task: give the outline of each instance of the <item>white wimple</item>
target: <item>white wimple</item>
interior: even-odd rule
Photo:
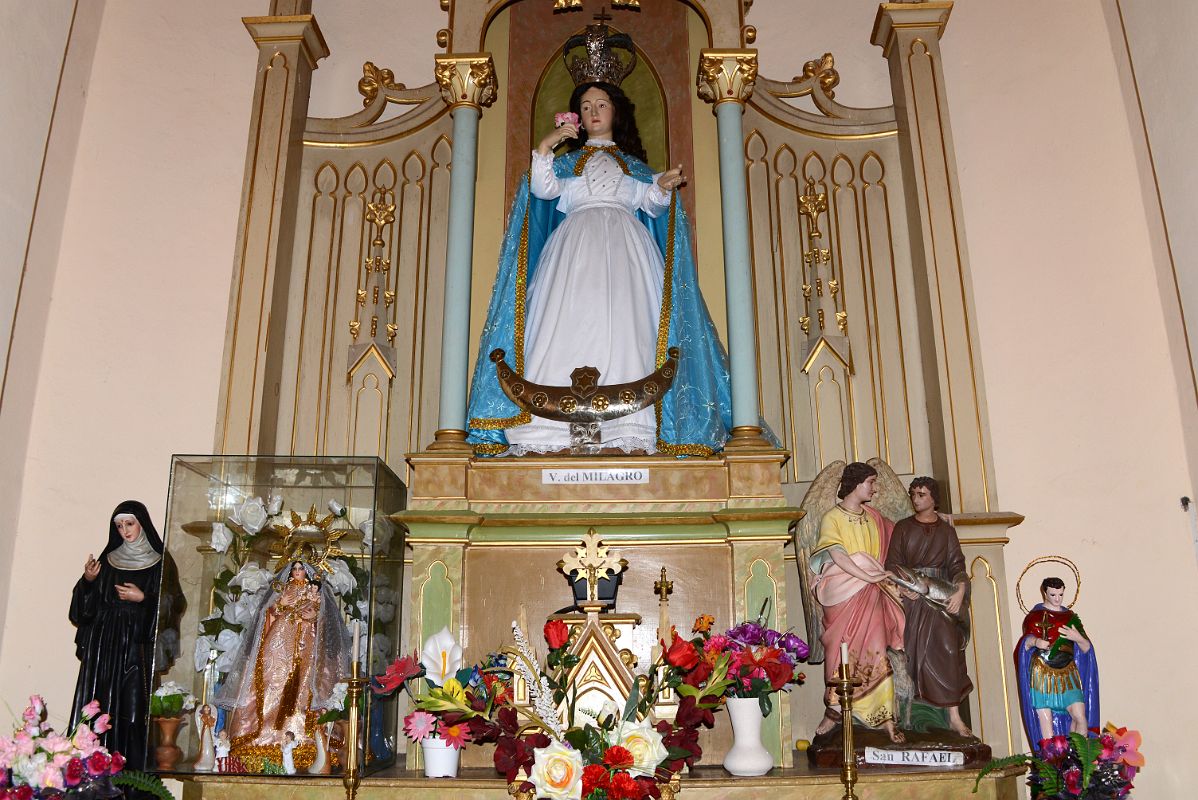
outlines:
[[[526,682],[535,712],[542,723],[550,729],[554,739],[563,741],[565,732],[552,699],[552,694],[547,677],[542,674],[538,676],[533,669],[533,665],[537,663],[537,657],[517,622],[513,620],[512,627],[517,649],[521,655],[516,660],[516,667]]]

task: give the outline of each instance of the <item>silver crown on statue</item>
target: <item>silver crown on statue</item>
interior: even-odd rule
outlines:
[[[585,32],[571,37],[563,46],[563,59],[576,85],[596,81],[619,85],[635,68],[637,58],[631,37],[622,33],[611,34],[607,25],[600,21],[586,27]],[[579,47],[585,48],[585,55],[569,56],[570,52]],[[618,50],[627,54],[626,58],[620,57]]]

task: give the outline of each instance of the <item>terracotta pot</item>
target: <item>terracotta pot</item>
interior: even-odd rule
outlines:
[[[182,751],[176,743],[179,728],[183,722],[183,717],[154,717],[153,719],[157,726],[159,743],[154,752],[158,770],[173,770],[182,756]]]
[[[761,739],[761,729],[763,718],[759,702],[756,698],[743,698],[729,697],[726,706],[732,724],[734,735],[734,743],[723,762],[724,767],[729,773],[739,776],[755,776],[764,775],[774,767],[773,755],[763,746]]]

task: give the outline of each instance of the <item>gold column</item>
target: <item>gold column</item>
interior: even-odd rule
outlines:
[[[939,42],[953,6],[953,2],[882,3],[876,18],[871,41],[882,48],[889,64],[903,166],[924,361],[934,474],[946,478],[954,512],[987,512],[997,507],[972,287],[962,221],[960,197]]]
[[[303,135],[308,109],[311,73],[329,51],[314,17],[310,14],[311,0],[275,0],[271,6],[273,16],[247,17],[242,20],[259,50],[225,343],[214,451],[220,453],[276,452],[277,389],[281,375],[286,314]]]

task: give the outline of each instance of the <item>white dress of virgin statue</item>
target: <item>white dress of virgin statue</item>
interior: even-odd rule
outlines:
[[[650,231],[634,215],[638,210],[656,218],[669,210],[670,194],[660,188],[657,178],[647,183],[629,177],[611,153],[600,150],[587,157],[581,177],[556,177],[551,156],[533,152],[530,176],[530,193],[543,200],[557,199],[557,209],[567,216],[548,238],[529,286],[524,375],[531,382],[552,385],[570,385],[572,371],[583,365],[597,368],[602,384],[618,384],[643,378],[654,371],[664,271],[663,257]],[[602,447],[651,452],[656,451],[656,421],[653,406],[601,424]],[[513,454],[554,451],[570,446],[569,424],[535,417],[530,423],[508,429],[507,436]],[[588,146],[603,147],[614,144],[608,139],[589,138]]]

